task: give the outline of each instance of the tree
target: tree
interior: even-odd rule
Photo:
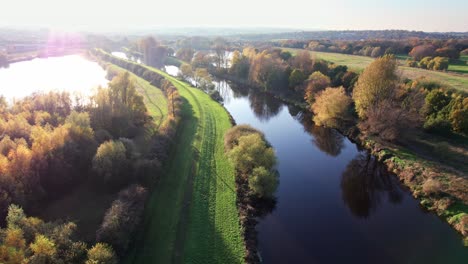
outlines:
[[[444,57],[435,57],[433,60],[433,65],[432,69],[441,71],[443,70],[447,70],[449,66],[449,59]]]
[[[331,82],[330,78],[322,73],[318,71],[316,71],[310,75],[307,81],[307,87],[305,91],[305,99],[310,105],[314,102],[316,94],[324,89],[329,86],[330,86]]]
[[[418,61],[425,57],[433,57],[435,54],[435,50],[434,46],[430,45],[418,45],[420,46],[416,46],[410,51],[409,55]]]
[[[227,67],[228,69],[228,61],[227,50],[228,48],[226,40],[225,40],[221,38],[216,38],[213,43],[213,47],[212,47],[215,52],[215,64],[218,70],[222,68],[226,69]]]
[[[289,87],[293,88],[297,86],[302,84],[307,77],[306,76],[302,71],[298,69],[294,69],[291,73],[289,77]]]
[[[192,59],[195,52],[193,49],[189,48],[180,48],[176,53],[176,57],[185,62],[191,62]]]
[[[323,91],[319,93],[316,97],[315,101],[311,108],[315,115],[313,119],[316,124],[335,128],[339,127],[344,122],[348,121],[352,118],[350,112],[350,106],[352,102],[351,98],[347,95],[343,87],[338,88],[327,88]]]
[[[381,47],[374,47],[372,50],[371,54],[370,56],[375,58],[380,56],[382,55],[382,51]]]
[[[241,136],[238,140],[238,145],[233,148],[228,154],[228,156],[235,165],[236,169],[237,169],[242,173],[247,174],[257,167],[263,167],[267,169],[271,169],[276,163],[276,159],[273,148],[267,146],[261,135],[256,133],[251,135]]]
[[[300,70],[306,75],[308,75],[312,73],[314,62],[311,57],[309,51],[308,51],[303,50],[298,52],[296,56],[293,57],[291,63],[292,67],[293,67]]]
[[[271,198],[276,190],[278,186],[279,182],[278,176],[276,173],[261,166],[253,169],[252,173],[249,179],[249,186],[252,191],[259,197],[264,198]]]
[[[376,107],[385,100],[393,100],[397,86],[398,77],[396,73],[397,63],[393,55],[385,55],[384,57],[378,58],[367,67],[360,76],[354,89],[353,94],[353,98],[355,102],[357,112],[360,118],[365,118],[369,110]]]
[[[212,80],[211,76],[206,68],[197,68],[195,71],[194,76],[194,80],[197,86],[203,88],[201,89],[206,89],[212,84]]]
[[[121,178],[125,175],[127,166],[126,149],[124,145],[121,141],[106,141],[100,145],[93,159],[93,169],[98,175],[104,183],[109,184],[114,183],[121,184],[122,180]]]
[[[460,51],[453,47],[444,47],[436,50],[435,52],[437,56],[444,57],[452,59],[459,59],[460,57]]]
[[[192,77],[193,76],[193,72],[192,67],[190,64],[184,63],[180,66],[180,73],[181,77],[187,80],[187,79]]]
[[[458,102],[453,108],[453,109],[450,114],[450,119],[452,124],[453,130],[463,133],[467,135],[468,135],[468,97],[467,97],[462,100],[460,99],[461,102]]]
[[[129,244],[141,220],[143,213],[147,196],[147,192],[146,189],[138,185],[131,185],[131,186],[119,192],[118,198],[113,202],[111,206],[106,212],[102,225],[96,233],[96,241],[108,243],[121,255],[125,254]]]
[[[118,262],[114,252],[112,248],[108,245],[104,243],[97,243],[95,246],[88,250],[88,258],[85,263],[88,264],[117,264]]]

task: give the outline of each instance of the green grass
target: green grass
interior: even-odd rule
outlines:
[[[127,263],[243,263],[244,250],[236,203],[235,180],[235,172],[233,166],[225,159],[223,141],[225,131],[231,127],[228,114],[222,106],[211,99],[207,94],[156,69],[149,68],[163,75],[174,84],[185,101],[183,108],[183,117],[176,141],[176,147],[165,167],[165,172],[156,188],[152,193],[146,211],[143,230],[127,259]]]
[[[468,92],[468,74],[434,71],[415,68],[404,66],[405,61],[400,59],[400,65],[399,69],[402,76],[411,79],[423,78],[430,81],[435,81],[444,84],[461,91]],[[340,65],[345,65],[354,71],[360,72],[371,63],[375,59],[370,57],[336,53],[310,51],[311,54],[317,58],[325,60]],[[463,73],[467,73],[468,69],[468,66],[458,65],[455,66],[451,65],[448,71],[457,71]],[[287,50],[294,54],[302,49],[285,48],[284,50]],[[467,60],[466,55],[460,59]],[[399,56],[402,59],[405,57]]]
[[[459,60],[450,64],[448,70],[449,71],[460,73],[468,74],[468,55],[463,55],[465,56],[461,56]]]
[[[167,116],[168,107],[167,103],[167,99],[161,90],[153,86],[147,81],[130,72],[129,73],[132,79],[135,80],[137,90],[143,97],[144,102],[147,108],[149,113],[153,118],[156,125],[158,126],[164,121]],[[113,70],[122,71],[126,71],[126,70],[116,65],[111,64],[110,66]]]

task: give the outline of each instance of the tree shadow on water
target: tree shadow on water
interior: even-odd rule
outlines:
[[[358,156],[349,163],[342,175],[341,182],[342,198],[344,202],[348,207],[354,216],[361,218],[369,218],[378,208],[382,201],[386,199],[393,204],[398,204],[402,202],[403,198],[403,193],[396,178],[389,173],[384,165],[379,162],[372,156],[362,151]]]

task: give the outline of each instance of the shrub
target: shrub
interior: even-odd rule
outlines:
[[[146,189],[138,185],[132,185],[119,193],[117,201],[115,200],[105,214],[103,222],[100,228],[96,233],[97,241],[101,242],[105,242],[109,244],[117,251],[119,255],[123,255],[127,249],[130,242],[135,233],[136,229],[140,223],[143,213],[147,196],[147,192]]]
[[[228,154],[228,157],[232,160],[236,167],[240,172],[245,174],[251,172],[254,168],[262,166],[266,168],[272,168],[276,163],[276,159],[273,148],[267,146],[266,143],[260,134],[255,133],[245,136],[241,136],[238,140],[238,145],[233,148]]]
[[[93,159],[93,169],[104,183],[121,184],[126,173],[127,164],[126,149],[124,145],[121,141],[106,141],[100,145]]]
[[[264,198],[271,198],[278,187],[279,181],[277,173],[273,171],[265,169],[264,167],[258,167],[253,169],[252,173],[249,179],[249,186],[252,191],[259,197]]]
[[[422,187],[423,192],[428,195],[436,195],[440,193],[442,189],[442,185],[438,180],[431,178],[429,178],[429,179],[425,181]]]
[[[97,243],[95,246],[88,250],[88,254],[87,252],[88,257],[87,261],[84,263],[89,264],[116,264],[118,263],[117,259],[113,250],[109,245],[102,243]]]
[[[225,137],[224,146],[226,151],[229,151],[239,143],[238,140],[240,137],[256,133],[260,135],[261,135],[263,139],[264,137],[263,133],[257,130],[249,125],[238,125],[233,127],[226,132]]]

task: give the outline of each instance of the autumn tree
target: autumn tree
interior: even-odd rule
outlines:
[[[185,62],[191,62],[192,59],[195,52],[192,48],[182,48],[176,51],[176,57]]]
[[[192,77],[193,76],[193,72],[192,67],[190,64],[184,63],[180,66],[180,73],[179,73],[182,78],[187,79]]]
[[[416,46],[410,51],[409,55],[418,61],[425,57],[433,57],[435,54],[435,50],[434,46],[430,45],[418,45],[420,46]]]
[[[208,89],[211,84],[212,84],[212,80],[211,76],[206,68],[197,68],[193,76],[195,82],[197,87],[199,87],[203,89]]]
[[[327,88],[323,91],[317,94],[314,104],[311,106],[312,110],[315,114],[313,120],[318,125],[322,125],[335,128],[340,126],[344,122],[351,120],[352,118],[350,110],[350,106],[352,102],[351,98],[347,95],[343,87],[338,88]]]
[[[316,71],[310,75],[307,81],[307,86],[306,88],[304,97],[306,101],[310,104],[314,102],[316,94],[321,91],[330,86],[331,82],[330,78],[322,73],[318,71]]]
[[[104,243],[97,243],[95,246],[88,250],[88,258],[85,263],[88,264],[117,264],[118,262],[113,249],[108,245]]]
[[[385,55],[384,57],[378,58],[367,67],[360,76],[353,91],[353,98],[355,102],[357,112],[360,118],[365,118],[369,109],[377,107],[382,102],[386,100],[392,100],[394,99],[397,86],[398,77],[396,73],[397,66],[397,62],[392,55]]]

